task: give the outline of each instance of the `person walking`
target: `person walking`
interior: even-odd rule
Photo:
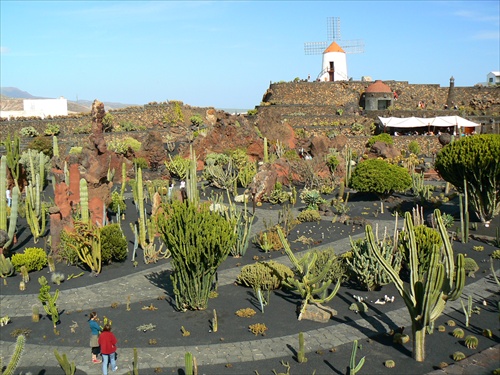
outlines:
[[[98,323],[98,318],[96,312],[91,312],[89,316],[89,325],[91,332],[90,340],[90,344],[92,356],[92,363],[100,363],[103,362],[96,357],[100,354],[100,349],[98,339],[99,335],[102,330]]]
[[[115,336],[111,331],[111,325],[107,324],[103,326],[103,330],[99,337],[98,341],[101,348],[101,355],[103,359],[102,363],[102,367],[103,375],[108,375],[108,363],[110,363],[113,372],[117,370],[118,368],[116,364],[116,348],[117,340]]]

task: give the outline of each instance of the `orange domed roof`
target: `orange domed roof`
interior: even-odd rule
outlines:
[[[366,90],[364,91],[367,93],[383,93],[387,92],[388,93],[392,93],[392,91],[389,86],[384,83],[380,80],[376,80],[375,82],[368,86]]]

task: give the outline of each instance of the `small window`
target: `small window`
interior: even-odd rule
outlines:
[[[489,79],[489,83],[493,83],[493,79],[491,76]]]

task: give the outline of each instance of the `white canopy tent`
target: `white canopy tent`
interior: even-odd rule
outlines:
[[[387,117],[378,117],[384,127],[405,128],[412,128],[428,126],[437,127],[453,127],[457,126],[458,128],[477,127],[481,126],[481,125],[468,120],[463,118],[459,116],[444,116],[429,118],[411,117],[407,118]]]

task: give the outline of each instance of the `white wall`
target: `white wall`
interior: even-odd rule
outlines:
[[[47,116],[68,116],[67,103],[67,99],[61,97],[58,99],[27,99],[23,100],[24,116],[27,117],[35,116],[44,118]]]

